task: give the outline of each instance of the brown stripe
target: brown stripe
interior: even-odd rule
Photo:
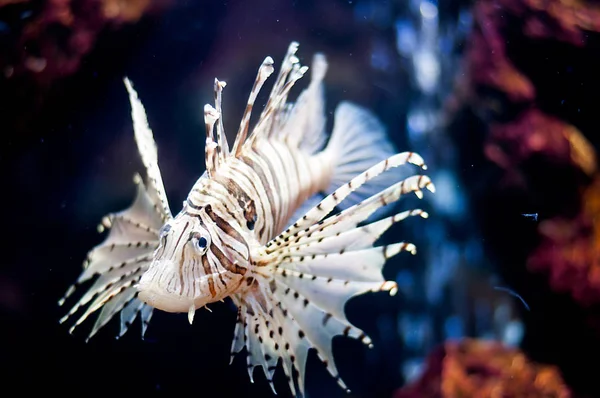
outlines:
[[[252,224],[252,228],[249,227],[250,230],[254,229],[253,226],[256,220],[256,214],[254,202],[250,197],[237,183],[234,179],[230,178],[222,178],[223,181],[217,181],[226,188],[229,193],[235,198],[238,204],[243,210],[245,220],[248,226]]]
[[[208,283],[210,292],[213,299],[216,295],[216,293],[212,276],[211,268],[206,255],[205,255],[203,256],[202,257],[202,263],[204,271],[207,276]]]
[[[279,182],[280,177],[286,178],[287,176],[284,170],[279,171],[275,169],[270,158],[261,152],[259,148],[255,148],[254,151],[266,164],[268,170],[272,177],[273,182],[273,186],[268,185],[267,180],[260,175],[266,171],[258,165],[253,168],[261,180],[269,198],[269,202],[271,207],[271,213],[272,217],[271,222],[273,223],[272,228],[273,233],[278,233],[277,229],[280,219],[282,210],[281,202],[283,198],[281,196],[281,188]],[[279,196],[279,206],[276,206],[273,192],[276,192]],[[263,230],[260,236],[262,241],[264,237],[264,230]],[[268,235],[267,239],[271,239],[273,237]]]
[[[222,267],[228,271],[238,274],[244,275],[247,271],[246,268],[240,266],[231,262],[220,250],[214,243],[211,243],[210,250],[217,259]]]
[[[272,187],[268,182],[265,172],[260,165],[254,162],[250,157],[245,156],[241,158],[248,166],[249,165],[259,178],[267,195],[267,198],[270,205],[271,212],[275,212],[275,200],[273,196],[273,191],[280,188],[275,181],[276,187]],[[264,224],[267,224],[266,219]]]
[[[205,207],[205,211],[208,216],[217,226],[219,228],[225,233],[233,238],[239,242],[245,245],[245,240],[239,233],[236,229],[235,229],[227,222],[216,214],[212,209],[212,205],[208,205]]]
[[[224,177],[220,175],[213,180],[225,187],[228,192],[236,199],[241,208],[245,204],[246,203],[252,200],[249,196],[234,179]]]
[[[180,260],[179,269],[180,289],[180,295],[183,295],[184,284],[183,269],[183,268],[185,261],[186,252],[185,247],[182,251],[182,256]]]
[[[199,194],[211,198],[216,198],[216,195],[210,191],[215,191],[216,193],[215,185],[220,185],[226,193],[221,194],[219,191],[218,195],[223,197],[229,199],[229,192],[227,188],[222,184],[216,181],[212,180],[207,185],[201,189],[196,190]],[[235,215],[233,214],[227,206],[224,200],[220,202],[225,210],[226,210],[229,217],[234,220],[236,219]],[[206,205],[207,209],[211,205]],[[233,205],[235,205],[235,201],[233,201]]]

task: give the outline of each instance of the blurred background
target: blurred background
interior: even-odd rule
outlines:
[[[597,99],[600,86],[600,5],[594,1],[540,0],[318,0],[205,1],[177,0],[0,0],[0,160],[1,202],[5,212],[0,271],[0,378],[8,396],[36,392],[84,396],[106,394],[151,396],[268,397],[272,394],[262,374],[249,383],[244,354],[228,365],[236,313],[228,302],[197,313],[193,327],[183,315],[156,312],[143,341],[137,321],[122,339],[114,340],[119,322],[113,321],[86,345],[86,324],[71,336],[67,326],[57,324],[64,312],[56,302],[79,274],[85,253],[104,238],[95,229],[104,214],[128,207],[134,196],[133,174],[142,170],[133,138],[129,104],[121,78],[129,76],[142,99],[159,148],[160,163],[170,203],[175,212],[204,168],[203,104],[212,102],[214,76],[229,83],[224,93],[225,130],[236,131],[257,69],[264,57],[271,54],[278,66],[291,40],[300,41],[299,58],[308,65],[314,52],[324,52],[330,64],[326,82],[327,111],[330,115],[341,100],[350,100],[372,109],[386,126],[397,149],[417,151],[425,158],[438,192],[417,204],[430,212],[430,219],[405,221],[383,239],[405,239],[418,244],[417,256],[399,256],[388,262],[384,276],[398,282],[401,292],[393,298],[372,293],[352,300],[347,307],[348,318],[372,337],[375,347],[369,350],[356,341],[339,337],[334,342],[335,362],[355,397],[600,397],[596,361],[600,356],[600,178],[597,167],[600,121]],[[347,397],[313,353],[308,360],[307,397]],[[287,383],[279,371],[274,381],[281,397],[288,397]],[[402,200],[400,208],[414,207],[417,201]]]

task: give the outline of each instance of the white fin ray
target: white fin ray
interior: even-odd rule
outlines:
[[[230,364],[232,363],[236,354],[240,353],[243,349],[245,345],[245,341],[244,337],[245,333],[245,306],[242,306],[236,299],[236,295],[231,298],[238,308],[235,327],[234,331],[234,335],[231,348],[230,360]]]
[[[338,335],[356,338],[371,346],[371,339],[361,330],[350,323],[345,314],[345,305],[353,297],[369,292],[387,291],[393,296],[397,291],[396,282],[384,280],[382,272],[385,261],[403,251],[417,252],[413,243],[401,242],[373,248],[377,239],[394,224],[411,216],[427,217],[427,213],[419,209],[405,211],[378,221],[358,226],[380,208],[398,200],[403,195],[413,191],[420,199],[425,188],[433,192],[435,188],[427,176],[415,175],[385,188],[360,202],[327,219],[323,219],[353,191],[376,176],[394,167],[408,163],[426,168],[420,155],[408,152],[395,155],[373,166],[336,190],[308,211],[286,231],[252,254],[259,271],[255,273],[257,288],[249,290],[239,301],[241,314],[250,304],[255,319],[244,324],[238,319],[232,352],[240,351],[245,345],[239,341],[241,330],[245,331],[247,341],[253,333],[256,338],[250,342],[249,355],[257,358],[248,360],[250,365],[255,363],[267,368],[272,365],[260,355],[281,355],[285,373],[289,375],[289,364],[298,371],[297,380],[301,396],[304,392],[305,367],[309,348],[313,348],[340,385],[345,388],[334,362],[331,340]],[[280,336],[269,334],[270,339],[266,338],[265,324],[259,324],[261,317],[267,322],[282,327]],[[269,348],[269,343],[284,344],[285,351],[276,351],[277,346]],[[253,344],[261,344],[261,350],[251,348]]]
[[[149,305],[146,304],[145,303],[140,312],[140,316],[142,325],[141,335],[142,339],[143,339],[148,326],[153,314],[153,307]],[[120,337],[127,331],[122,328],[119,337]]]
[[[172,217],[158,164],[158,153],[156,144],[154,140],[153,134],[149,126],[145,110],[134,89],[131,82],[128,78],[124,78],[124,83],[128,92],[132,110],[131,112],[134,126],[134,134],[140,156],[145,167],[149,186],[148,191],[155,204],[161,207],[160,213],[163,217],[163,222]]]
[[[87,306],[83,314],[70,329],[71,333],[92,314],[102,308],[88,339],[108,323],[117,313],[121,312],[121,336],[127,329],[129,324],[141,313],[143,337],[152,314],[152,308],[148,306],[140,306],[135,298],[136,290],[135,285],[150,265],[153,253],[158,245],[159,232],[165,222],[172,218],[158,164],[157,148],[142,104],[130,81],[125,77],[124,82],[129,95],[135,139],[142,162],[146,170],[146,184],[138,174],[133,178],[138,190],[135,199],[130,207],[120,212],[104,217],[98,231],[109,229],[109,233],[103,242],[90,251],[82,272],[76,283],[69,288],[58,304],[63,305],[68,297],[84,282],[97,276],[95,282],[59,322],[64,323],[81,308]]]
[[[127,304],[133,300],[137,293],[135,288],[130,287],[115,296],[103,305],[99,315],[87,339],[88,340],[92,338],[95,334],[111,320],[114,315],[126,308]]]
[[[158,230],[162,225],[161,216],[147,213],[157,212],[161,209],[153,205],[149,193],[140,177],[136,175],[133,180],[137,185],[137,191],[136,198],[131,206],[126,210],[105,217],[99,229],[110,228],[109,233],[105,240],[90,251],[83,267],[84,269],[75,284],[71,286],[63,298],[59,302],[60,306],[74,292],[77,286],[97,275],[106,280],[130,273],[132,268],[136,269],[148,264],[141,264],[139,260],[150,257],[158,245]],[[89,301],[89,293],[95,294],[102,285],[97,282],[88,292],[87,298],[82,298],[75,306],[80,307]]]
[[[110,301],[116,298],[118,299],[118,295],[126,290],[135,290],[134,285],[139,279],[143,273],[142,269],[136,272],[126,276],[115,283],[110,285],[103,291],[98,294],[80,317],[68,331],[72,334],[76,327],[83,323],[90,315],[101,308]],[[70,313],[61,319],[61,323],[65,321],[73,313]],[[88,338],[91,338],[91,334]]]
[[[323,148],[327,137],[325,130],[326,125],[325,108],[325,103],[323,89],[323,80],[327,70],[327,63],[323,54],[316,54],[313,59],[311,70],[311,80],[308,87],[300,94],[296,102],[286,116],[285,123],[278,128],[276,133],[278,137],[282,137],[286,139],[290,146],[300,148],[311,154],[314,154]]]
[[[368,292],[390,291],[391,296],[395,294],[397,287],[395,282],[386,282],[378,270],[378,281],[360,281],[336,279],[332,278],[320,277],[296,271],[280,268],[277,273],[276,279],[282,283],[284,283],[291,289],[301,294],[316,305],[341,320],[347,322],[347,319],[344,312],[344,308],[347,301],[354,296]],[[381,268],[386,259],[384,259],[377,266],[371,269]],[[400,246],[383,249],[399,251]],[[347,256],[346,263],[350,261]],[[374,276],[369,279],[376,279]],[[350,266],[354,266],[353,262]]]
[[[274,372],[275,372],[280,355],[280,347],[283,347],[284,343],[281,336],[277,335],[273,328],[274,324],[274,320],[269,321],[259,313],[258,319],[259,329],[258,328],[259,336],[259,341],[261,345],[263,357],[262,364],[263,370],[273,392],[277,394],[273,383]]]
[[[281,103],[281,93],[284,86],[289,80],[288,79],[295,65],[299,64],[299,60],[295,55],[299,46],[299,42],[292,42],[288,47],[288,49],[284,58],[279,72],[268,98],[267,103],[263,111],[261,112],[260,119],[264,119],[268,114],[278,114],[277,110],[282,110],[286,103]]]
[[[116,268],[123,268],[123,272],[126,271],[125,267],[138,259],[147,258],[159,246],[157,241],[139,241],[120,244],[117,245],[113,243],[97,247],[90,253],[86,263],[84,271],[77,280],[77,283],[82,283],[98,274],[103,275],[114,272]]]
[[[320,202],[322,201],[324,197],[322,193],[318,193],[313,195],[300,205],[298,209],[294,212],[286,224],[289,225],[296,220],[304,215],[308,211],[314,207]]]
[[[375,241],[393,225],[411,216],[419,215],[423,218],[427,218],[429,214],[419,209],[414,209],[401,212],[397,214],[375,222],[359,227],[355,227],[361,221],[340,217],[332,223],[327,225],[323,224],[320,228],[306,234],[304,239],[299,242],[295,241],[284,248],[290,256],[306,256],[317,254],[335,253],[335,250],[354,251],[366,248],[371,247]]]
[[[274,393],[273,376],[280,357],[282,360],[282,368],[288,380],[290,390],[296,397],[296,389],[293,370],[296,368],[300,392],[303,396],[305,362],[310,347],[305,340],[299,338],[299,329],[283,304],[272,295],[269,281],[263,276],[256,274],[261,283],[255,283],[256,289],[242,297],[236,295],[232,297],[238,308],[238,316],[231,353],[232,358],[246,346],[248,353],[247,363],[251,380],[253,380],[252,372],[255,367],[261,366]],[[252,311],[253,315],[248,315],[248,311]]]
[[[357,225],[366,219],[378,209],[397,200],[403,195],[412,192],[422,199],[422,189],[425,188],[433,192],[435,188],[427,176],[416,175],[408,178],[384,190],[362,202],[301,231],[299,231],[276,243],[276,247],[272,245],[266,252],[270,253],[277,250],[280,255],[284,253],[296,253],[317,241],[320,245],[326,237],[329,243],[334,239],[342,244],[342,239],[365,232],[373,235],[372,243],[393,224],[402,220],[411,215],[420,215],[424,218],[428,217],[427,213],[419,209],[410,210],[358,228]],[[344,250],[349,247],[349,243],[338,247],[338,250]],[[300,254],[313,254],[310,250]],[[339,237],[343,232],[344,236]]]
[[[264,292],[261,299],[257,300],[252,296],[245,297],[243,302],[236,296],[231,297],[238,307],[238,314],[231,352],[231,364],[235,355],[240,352],[245,346],[248,352],[247,359],[247,366],[250,379],[254,383],[253,372],[256,367],[261,367],[272,390],[276,394],[273,382],[273,376],[284,345],[283,337],[276,332],[278,328],[277,319],[266,314],[275,314],[271,303],[264,299]],[[284,371],[290,370],[291,375],[291,366],[285,367],[290,364],[284,363]],[[263,304],[258,304],[259,300]]]
[[[402,251],[406,251],[416,255],[416,248],[414,244],[405,242],[400,242],[389,246],[377,247],[371,247],[361,250],[351,250],[340,253],[303,255],[291,256],[281,262],[280,267],[289,270],[293,270],[309,277],[316,277],[334,279],[343,281],[372,282],[382,282],[381,271],[383,265],[392,253],[396,253]],[[348,261],[352,261],[352,267],[348,266]]]
[[[286,230],[267,244],[267,251],[276,250],[276,246],[279,246],[290,240],[291,237],[305,229],[313,226],[325,217],[351,193],[365,183],[381,174],[393,168],[409,163],[419,166],[426,170],[426,166],[421,156],[413,152],[404,152],[392,156],[382,161],[368,169],[340,187],[322,200],[319,204],[310,210]],[[428,177],[423,176],[429,189],[433,190],[434,188]]]
[[[260,139],[268,138],[272,131],[278,114],[286,109],[286,100],[290,90],[299,79],[302,78],[308,69],[308,66],[299,66],[297,58],[296,58],[289,75],[289,79],[274,98],[270,98],[264,113],[261,117],[252,131],[245,144],[247,147],[254,145],[255,142]]]
[[[347,322],[333,317],[321,308],[308,300],[300,293],[292,289],[288,290],[289,285],[279,280],[277,290],[283,290],[283,294],[278,296],[282,301],[284,308],[291,314],[291,318],[298,328],[297,333],[297,338],[301,340],[306,339],[309,347],[314,348],[317,352],[319,358],[326,366],[328,371],[336,380],[341,387],[347,390],[347,387],[340,377],[333,358],[332,343],[332,339],[337,335],[344,335],[356,338],[362,335],[366,344],[370,344],[370,339],[363,334],[359,329],[353,327]]]
[[[215,106],[216,110],[219,115],[219,119],[217,125],[216,133],[217,139],[217,143],[219,146],[218,154],[221,164],[229,155],[229,148],[227,138],[225,133],[223,124],[222,103],[222,92],[226,85],[226,82],[217,80],[215,77],[214,87],[215,97]]]
[[[125,334],[129,327],[141,312],[143,307],[147,305],[137,298],[132,298],[120,312],[120,331],[116,338],[120,338]]]
[[[267,79],[274,71],[273,65],[274,61],[271,57],[266,57],[260,67],[256,78],[248,99],[247,103],[232,150],[233,156],[238,156],[246,140],[249,127],[250,118],[255,101],[262,87]]]
[[[207,104],[204,108],[204,115],[206,131],[205,152],[205,167],[209,178],[215,175],[218,169],[221,160],[218,155],[218,145],[214,140],[214,136],[213,132],[214,126],[220,116],[216,109]]]
[[[144,254],[144,255],[126,260],[114,267],[100,274],[88,291],[79,299],[78,306],[86,305],[93,297],[106,289],[111,285],[117,282],[121,279],[127,276],[148,268],[152,260],[152,254]]]
[[[289,386],[293,396],[296,396],[296,388],[295,384],[297,383],[300,395],[304,397],[304,385],[307,356],[311,347],[307,340],[300,338],[300,327],[279,297],[272,294],[273,290],[277,286],[272,286],[268,294],[271,311],[267,316],[271,315],[277,329],[273,328],[275,337],[278,342],[279,354],[282,359],[282,367],[287,378]],[[293,376],[293,368],[297,373],[296,379]]]
[[[267,369],[267,365],[265,364],[263,350],[261,346],[262,345],[259,340],[259,333],[260,323],[257,315],[251,315],[247,310],[246,312],[245,321],[247,326],[246,329],[246,346],[248,351],[247,360],[247,366],[250,380],[253,384],[254,381],[253,376],[253,372],[256,367],[262,366],[265,371]]]

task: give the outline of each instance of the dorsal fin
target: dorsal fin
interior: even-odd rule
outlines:
[[[246,139],[249,126],[250,117],[254,103],[259,92],[267,78],[274,72],[273,63],[273,59],[270,57],[266,57],[258,71],[257,76],[250,94],[234,144],[232,152],[234,156],[238,156]]]
[[[204,116],[206,128],[205,158],[206,170],[209,178],[215,175],[219,164],[219,158],[217,155],[217,150],[218,146],[214,139],[213,130],[215,123],[220,116],[215,108],[207,104],[204,108]]]
[[[294,54],[297,47],[292,43],[284,61],[280,73],[264,109],[246,144],[250,146],[258,139],[268,137],[272,131],[279,114],[286,110],[286,103],[289,92],[294,85],[308,70],[308,66],[300,66],[298,58]]]
[[[280,110],[281,113],[278,118],[278,124],[271,133],[271,136],[281,137],[287,141],[290,146],[294,147],[298,147],[311,154],[316,153],[323,148],[327,137],[325,130],[326,125],[325,104],[323,89],[323,82],[328,66],[324,55],[318,53],[314,55],[311,67],[311,76],[309,86],[301,92],[294,104],[288,104],[288,109]]]
[[[229,154],[229,148],[223,125],[222,106],[222,91],[226,85],[226,81],[220,81],[215,78],[214,87],[215,104],[216,110],[219,116],[216,132],[217,139],[217,143],[219,147],[217,151],[220,162],[223,162]]]
[[[146,175],[148,180],[149,190],[156,204],[161,207],[161,212],[165,221],[172,217],[165,191],[158,163],[158,153],[157,148],[152,131],[149,126],[145,110],[130,80],[126,76],[123,80],[129,95],[134,131],[134,136],[138,147],[139,153],[146,170]]]

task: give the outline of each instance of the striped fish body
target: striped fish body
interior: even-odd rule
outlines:
[[[225,83],[215,79],[215,106],[205,105],[206,141],[205,151],[206,171],[192,188],[180,212],[173,218],[167,201],[157,161],[157,149],[143,107],[129,80],[124,79],[131,103],[135,137],[146,172],[145,181],[137,177],[138,195],[130,209],[107,216],[102,225],[111,230],[106,240],[91,251],[77,283],[68,290],[61,304],[79,285],[98,275],[96,281],[62,320],[66,320],[84,306],[88,306],[71,330],[96,311],[101,309],[90,338],[114,316],[121,313],[121,336],[139,314],[144,332],[154,309],[187,313],[191,324],[197,309],[230,296],[238,309],[231,356],[246,348],[250,379],[256,367],[262,367],[274,392],[273,375],[280,361],[293,395],[303,395],[305,368],[308,352],[313,348],[340,385],[347,388],[337,372],[330,343],[337,334],[356,338],[371,346],[371,339],[347,320],[344,309],[347,300],[362,293],[381,291],[397,292],[396,283],[384,279],[381,271],[387,259],[403,251],[415,253],[415,245],[406,242],[374,247],[376,241],[390,226],[413,215],[428,217],[421,209],[408,210],[373,221],[385,207],[411,192],[422,198],[422,189],[435,190],[425,174],[401,178],[395,170],[408,162],[425,169],[424,159],[412,152],[394,153],[379,122],[365,108],[342,102],[335,111],[333,132],[327,139],[322,83],[328,65],[322,55],[314,56],[310,83],[293,104],[286,101],[290,88],[309,70],[296,58],[297,43],[291,43],[262,114],[250,132],[249,122],[255,99],[265,80],[274,72],[273,60],[268,56],[260,68],[232,148],[225,137],[221,96]]]
[[[310,154],[296,148],[291,147],[284,141],[262,139],[253,146],[243,150],[240,158],[229,158],[213,178],[201,177],[194,186],[187,198],[187,212],[193,215],[195,210],[199,210],[208,205],[225,220],[230,220],[239,232],[251,234],[262,246],[283,231],[298,208],[314,195],[328,188],[331,181],[332,165],[322,152],[318,154]]]
[[[210,179],[205,175],[199,179],[189,194],[182,211],[164,227],[160,245],[155,255],[153,264],[143,276],[138,286],[139,298],[153,307],[170,312],[189,312],[192,319],[194,311],[209,303],[219,301],[236,292],[242,292],[251,286],[255,269],[252,260],[259,257],[260,248],[282,231],[289,222],[291,216],[306,200],[327,187],[331,179],[331,164],[323,154],[312,155],[290,146],[284,141],[262,139],[252,147],[243,148],[239,158],[233,157],[226,160]]]

